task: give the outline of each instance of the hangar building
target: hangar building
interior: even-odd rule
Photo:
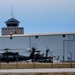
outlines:
[[[72,57],[72,61],[75,61],[75,33],[61,33],[47,34],[25,34],[24,33],[23,27],[19,27],[18,28],[19,21],[17,21],[18,24],[11,24],[12,23],[13,23],[17,20],[13,18],[13,19],[11,20],[10,18],[7,22],[6,20],[6,23],[7,27],[2,28],[2,36],[0,38],[0,47],[1,49],[5,48],[16,49],[31,48],[34,47],[39,50],[41,50],[42,53],[44,53],[46,49],[49,49],[51,54],[50,53],[50,57],[52,55],[54,57],[58,57],[59,55],[59,61],[68,61],[68,58],[71,57]],[[10,32],[11,30],[12,34],[11,36]],[[8,24],[7,23],[10,21],[10,24]],[[13,22],[11,21],[13,20],[14,20]]]

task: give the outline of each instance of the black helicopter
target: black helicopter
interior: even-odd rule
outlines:
[[[34,48],[32,48],[32,52],[31,52],[30,56],[25,56],[21,55],[17,52],[10,52],[7,50],[12,50],[8,48],[4,48],[6,49],[2,49],[6,51],[2,53],[0,55],[0,62],[6,62],[6,63],[18,61],[26,61],[34,58],[34,54],[36,49]]]
[[[46,55],[44,57],[44,54],[40,54],[40,50],[38,53],[34,54],[34,61],[41,62],[53,62],[53,57],[52,56],[48,56],[49,50],[48,48],[46,51]]]

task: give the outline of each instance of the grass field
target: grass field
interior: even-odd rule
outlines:
[[[72,68],[70,67],[75,68],[75,63],[69,63],[71,62],[67,63],[1,63],[0,65],[0,69],[18,69],[16,68],[21,69],[27,69],[40,68]]]

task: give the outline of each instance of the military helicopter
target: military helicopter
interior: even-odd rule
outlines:
[[[34,54],[34,61],[41,62],[53,62],[53,57],[52,56],[48,56],[49,50],[48,48],[46,51],[46,55],[44,57],[44,54],[40,54],[40,50],[38,53]]]
[[[29,56],[24,56],[19,54],[19,52],[11,52],[7,50],[13,50],[8,48],[3,49],[4,50],[6,51],[2,53],[0,53],[0,62],[6,62],[6,63],[9,63],[9,62],[15,62],[15,61],[26,61],[31,59],[33,59],[34,56],[34,53],[35,53],[35,48],[32,48],[31,54]],[[2,50],[2,49],[1,50]]]

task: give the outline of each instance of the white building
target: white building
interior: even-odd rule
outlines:
[[[59,57],[59,60],[62,61],[68,61],[68,55],[71,55],[72,56],[72,60],[75,61],[75,33],[57,33],[55,34],[31,34],[33,35],[19,34],[13,35],[12,33],[12,39],[11,37],[10,39],[11,36],[9,35],[5,35],[0,37],[0,49],[8,48],[13,49],[23,49],[35,47],[36,49],[41,50],[42,53],[45,53],[45,51],[48,47],[50,50],[51,54],[49,55],[53,55],[55,57]]]

